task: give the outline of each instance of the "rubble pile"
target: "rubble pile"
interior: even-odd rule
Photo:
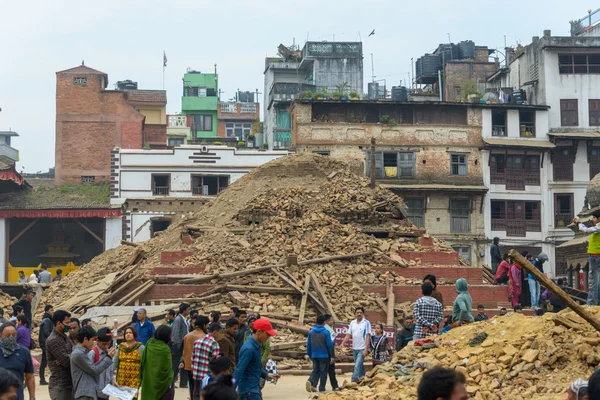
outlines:
[[[194,268],[195,273],[188,278],[200,278],[203,284],[216,290],[208,294],[182,293],[180,297],[210,310],[237,304],[254,311],[285,315],[291,323],[297,323],[302,313],[306,313],[307,321],[317,312],[332,311],[341,319],[352,318],[352,307],[359,305],[382,311],[382,299],[365,292],[360,285],[418,284],[393,272],[393,267],[419,266],[419,260],[406,261],[400,256],[403,252],[426,251],[449,252],[453,250],[445,243],[434,238],[428,247],[420,244],[419,238],[430,239],[423,230],[415,227],[403,216],[404,206],[400,198],[388,190],[378,187],[371,189],[367,178],[356,175],[344,163],[325,157],[308,154],[298,154],[282,158],[255,169],[222,192],[214,201],[199,208],[196,212],[173,224],[158,236],[146,242],[124,246],[105,252],[46,291],[38,309],[39,317],[44,304],[51,303],[57,308],[67,305],[71,310],[97,305],[113,305],[116,298],[130,295],[129,304],[137,299],[135,290],[148,288],[168,277],[152,275],[153,268],[174,268],[172,283],[190,284],[181,273],[187,268]],[[188,251],[192,255],[172,265],[162,265],[160,259],[162,251]],[[307,280],[311,280],[306,309],[301,311],[301,302]],[[134,266],[131,258],[138,250],[143,260]],[[290,253],[297,257],[297,263],[285,264]],[[108,274],[116,274],[103,285],[99,284]],[[92,285],[99,295],[88,296]],[[376,267],[388,267],[385,272],[377,271]],[[186,245],[183,236],[191,238]],[[263,270],[246,274],[256,268]],[[119,290],[119,296],[110,297]],[[204,272],[197,274],[199,266]]]
[[[463,373],[467,379],[467,390],[471,398],[489,400],[512,399],[563,399],[570,383],[578,378],[588,378],[600,362],[600,334],[573,312],[567,309],[558,314],[546,314],[541,317],[527,317],[521,314],[514,314],[456,328],[436,338],[435,342],[419,347],[410,345],[396,354],[390,362],[369,372],[361,384],[348,383],[341,392],[320,395],[318,399],[327,400],[354,399],[376,399],[380,400],[417,399],[416,391],[422,372],[435,366],[453,368]],[[600,318],[600,306],[586,309]]]

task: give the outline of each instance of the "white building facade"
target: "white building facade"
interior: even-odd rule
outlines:
[[[119,149],[113,158],[113,175],[111,201],[112,205],[122,205],[124,210],[122,233],[124,239],[136,242],[150,239],[154,234],[167,228],[174,219],[183,217],[209,201],[230,185],[253,169],[268,162],[287,155],[288,151],[272,151],[242,150],[225,146],[182,145],[170,149],[144,150]]]

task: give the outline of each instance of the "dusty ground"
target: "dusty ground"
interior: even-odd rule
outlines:
[[[309,395],[305,390],[305,383],[308,377],[309,376],[283,376],[277,385],[268,384],[263,393],[263,400],[279,400],[283,399],[288,400],[307,400]],[[41,400],[50,400],[48,392],[47,386],[38,387],[36,389],[36,399]],[[175,400],[188,400],[188,393],[187,389],[177,389]],[[349,380],[350,376],[348,375],[337,376],[340,384],[346,379]],[[26,393],[24,398],[28,398],[27,393]],[[329,384],[328,385],[328,389],[330,389]]]

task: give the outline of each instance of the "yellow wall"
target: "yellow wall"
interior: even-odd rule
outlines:
[[[134,106],[138,111],[146,117],[145,124],[166,124],[166,106],[167,105],[163,106],[144,105]]]
[[[8,267],[8,271],[7,282],[14,283],[18,282],[19,276],[18,271],[23,271],[27,279],[29,279],[29,276],[34,272],[32,271],[41,269],[41,263],[37,266],[33,267],[14,267],[9,263]],[[52,277],[55,278],[57,269],[62,269],[64,276],[73,271],[79,269],[79,267],[74,265],[71,261],[63,267],[49,268],[48,267],[48,271],[52,273]]]

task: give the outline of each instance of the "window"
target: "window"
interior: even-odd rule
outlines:
[[[452,246],[454,250],[458,253],[460,257],[464,258],[470,265],[471,261],[471,247],[469,246]]]
[[[451,154],[451,175],[467,176],[467,155],[461,154]]]
[[[381,179],[390,179],[411,178],[415,176],[415,152],[378,151],[376,154],[375,168],[376,166],[376,178]],[[366,151],[366,163],[367,175],[370,175],[370,152]]]
[[[520,110],[519,113],[520,135],[522,137],[535,137],[535,111],[528,111]]]
[[[313,154],[316,154],[324,156],[328,156],[330,155],[330,151],[320,150],[315,150],[317,151],[312,151]]]
[[[425,198],[421,197],[416,198],[405,198],[405,204],[408,209],[408,213],[407,217],[416,227],[421,228],[425,228],[424,214],[425,212]]]
[[[470,233],[470,199],[450,199],[450,229],[451,233]]]
[[[83,86],[87,85],[87,77],[74,77],[73,79],[73,83],[74,85]]]
[[[200,97],[215,96],[216,96],[216,90],[214,89],[203,87],[184,87],[184,96]]]
[[[506,124],[507,118],[507,112],[503,110],[492,110],[492,136],[507,136],[507,128]]]
[[[578,99],[561,99],[560,102],[561,122],[561,126],[578,126]]]
[[[590,180],[594,178],[600,171],[600,147],[588,147],[588,158],[590,173]]]
[[[151,232],[151,237],[154,237],[156,233],[166,230],[170,225],[171,223],[171,219],[167,218],[152,218],[151,220],[151,224],[150,228]]]
[[[168,138],[167,144],[170,146],[179,146],[184,144],[185,140],[184,138]]]
[[[152,189],[153,195],[169,195],[170,191],[170,174],[152,174],[151,178],[152,180]]]
[[[229,185],[229,176],[205,175],[192,175],[192,195],[212,196],[216,196],[224,189]]]
[[[506,231],[506,236],[512,236],[525,237],[527,232],[541,232],[541,224],[540,201],[515,201],[491,200],[491,227],[492,231]]]
[[[600,126],[600,100],[589,100],[589,125],[592,126]]]
[[[600,54],[568,54],[566,55],[559,55],[559,74],[595,74],[600,73]]]
[[[94,183],[95,181],[95,176],[81,176],[81,182],[84,183]]]
[[[557,148],[552,151],[553,177],[553,181],[573,181],[573,163],[574,159],[573,155],[573,151],[571,147],[566,148]]]
[[[192,132],[196,133],[197,132],[211,132],[213,129],[213,124],[212,115],[203,115],[196,114],[192,115],[191,126]]]
[[[490,157],[490,175],[492,184],[505,184],[507,190],[525,190],[525,185],[536,186],[540,186],[540,156],[536,155],[516,155],[492,154]]]
[[[252,123],[226,123],[226,137],[235,137],[239,140],[245,140],[251,133]]]
[[[570,194],[555,194],[554,202],[555,204],[555,208],[554,212],[555,216],[555,228],[566,228],[571,222],[574,217],[573,194],[569,193]]]

